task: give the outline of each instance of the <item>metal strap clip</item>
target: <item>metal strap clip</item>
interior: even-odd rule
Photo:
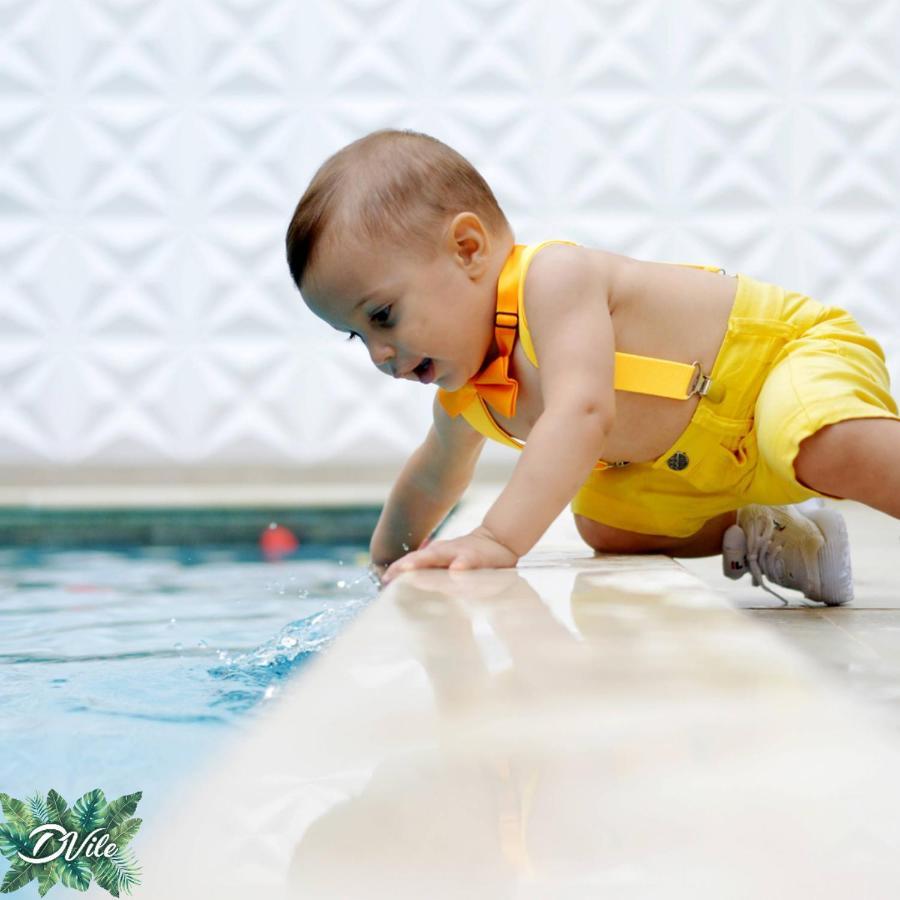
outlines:
[[[688,392],[688,397],[697,394],[704,398],[708,393],[712,384],[712,379],[707,375],[703,374],[701,366],[698,361],[694,361],[692,365],[694,366],[694,371]]]

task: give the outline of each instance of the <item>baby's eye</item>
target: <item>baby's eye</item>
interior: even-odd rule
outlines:
[[[373,323],[387,326],[392,306],[388,305],[373,313],[370,319]]]

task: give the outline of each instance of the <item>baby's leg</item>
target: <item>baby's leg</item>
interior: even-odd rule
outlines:
[[[828,425],[802,441],[793,467],[799,481],[819,492],[841,498],[856,500],[900,519],[900,420],[881,418],[862,418],[848,420]]]
[[[730,511],[709,520],[694,534],[683,538],[627,531],[603,524],[581,515],[575,514],[575,523],[580,535],[594,550],[609,553],[639,554],[644,553],[663,554],[678,557],[697,557],[721,554],[723,534],[726,529],[736,521],[736,511]]]
[[[890,393],[890,380],[881,346],[845,311],[832,308],[823,320],[786,345],[781,358],[767,374],[756,402],[755,419],[760,465],[750,492],[756,502],[795,502],[802,498],[794,488],[809,488],[824,495],[856,500],[900,518],[900,420],[896,401]]]

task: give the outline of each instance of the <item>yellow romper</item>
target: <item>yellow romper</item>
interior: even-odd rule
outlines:
[[[882,349],[847,312],[739,273],[736,294],[725,336],[711,372],[701,373],[700,366],[616,352],[614,388],[678,399],[702,396],[686,429],[666,452],[654,461],[638,463],[599,461],[571,503],[572,512],[627,531],[685,537],[695,533],[708,519],[750,503],[784,504],[824,495],[798,482],[792,465],[801,441],[826,425],[851,418],[876,417],[899,419],[897,404],[889,393],[889,380]],[[550,243],[575,243],[551,240],[514,248],[499,277],[495,334],[502,353],[457,392],[438,391],[441,404],[450,415],[462,414],[473,428],[490,438],[520,450],[523,445],[495,423],[487,404],[509,418],[514,414],[517,383],[507,375],[508,359],[517,336],[530,363],[538,365],[524,311],[524,278],[535,252]],[[720,267],[685,264],[722,273]]]

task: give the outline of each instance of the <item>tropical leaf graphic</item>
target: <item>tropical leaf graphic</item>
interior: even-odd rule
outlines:
[[[0,803],[5,817],[8,823],[29,831],[39,823],[35,821],[29,806],[25,803],[4,793],[0,793]]]
[[[0,887],[0,892],[9,893],[19,889],[27,884],[36,876],[35,865],[17,859],[8,870]]]
[[[0,884],[0,893],[13,893],[36,878],[41,898],[57,883],[82,892],[87,890],[92,880],[115,897],[131,892],[140,882],[141,869],[132,849],[127,846],[137,833],[142,820],[133,816],[143,792],[127,794],[108,802],[102,790],[97,789],[87,792],[70,809],[59,792],[50,789],[45,800],[38,792],[25,802],[0,792],[0,804],[7,822],[0,824],[0,852],[12,863]],[[19,853],[32,856],[33,844],[29,835],[36,826],[56,822],[68,831],[78,832],[78,846],[93,831],[100,829],[108,835],[106,846],[115,843],[116,850],[111,857],[77,857],[68,861],[63,854],[46,863],[29,863],[19,857]],[[42,846],[40,855],[51,855],[62,846],[59,836],[54,833]]]
[[[12,862],[19,859],[18,855],[20,851],[27,854],[31,847],[31,843],[28,835],[31,829],[27,829],[19,824],[10,823],[0,825],[0,853]]]
[[[61,866],[58,859],[51,860],[51,862],[37,866],[37,877],[39,889],[39,894],[42,898],[51,887],[59,881],[61,872]]]
[[[135,812],[138,803],[142,796],[142,792],[135,792],[137,793],[122,796],[110,802],[107,807],[106,820],[105,826],[109,829],[113,829]]]
[[[120,848],[125,847],[131,840],[137,832],[142,822],[141,818],[133,818],[127,820],[114,828],[110,829],[108,825],[106,826],[110,836],[109,841],[116,844]]]
[[[90,859],[91,869],[98,884],[114,896],[119,898],[121,891],[130,894],[132,888],[140,883],[139,877],[141,870],[133,853],[129,848],[124,850],[120,849],[110,858]]]
[[[50,818],[46,821],[55,822],[69,828],[70,813],[66,802],[59,793],[52,789],[48,792],[47,799],[47,805]]]
[[[62,857],[58,857],[61,866],[60,881],[65,885],[80,891],[86,891],[90,884],[91,880],[91,872],[88,860],[81,857],[68,861]]]
[[[78,800],[73,808],[75,828],[82,837],[88,834],[95,829],[103,827],[107,805],[105,797],[101,790],[96,789],[87,793]]]
[[[52,821],[47,804],[39,794],[35,793],[34,797],[29,798],[28,804],[33,820],[37,823],[46,823]]]

